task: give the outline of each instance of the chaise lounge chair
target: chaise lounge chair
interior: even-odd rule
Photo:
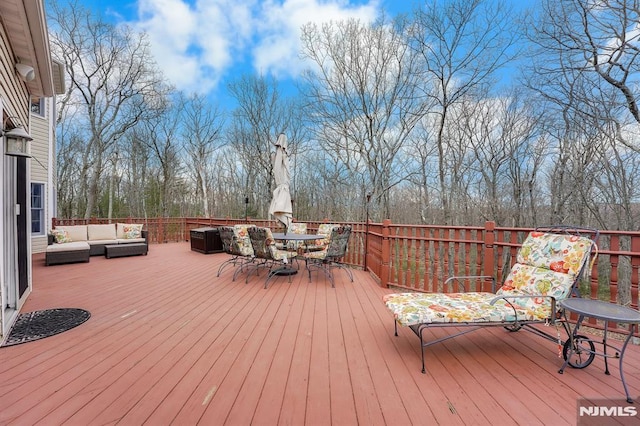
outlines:
[[[424,347],[488,326],[501,326],[512,332],[523,328],[556,342],[558,337],[547,334],[532,325],[540,323],[554,323],[560,314],[557,302],[572,295],[579,296],[578,288],[580,277],[591,270],[597,254],[596,242],[599,231],[583,228],[559,226],[537,229],[528,235],[517,254],[516,261],[501,288],[496,293],[494,277],[483,276],[450,277],[445,284],[486,280],[492,280],[492,292],[420,293],[397,293],[385,295],[383,299],[388,309],[393,313],[395,321],[395,335],[398,336],[398,324],[408,327],[419,337],[421,346],[422,372],[425,373]],[[462,327],[461,331],[430,341],[425,340],[425,331],[432,327]],[[567,324],[562,323],[568,336],[570,331]]]

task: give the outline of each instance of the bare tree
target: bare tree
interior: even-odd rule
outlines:
[[[316,134],[316,138],[329,155],[337,158],[362,179],[361,185],[372,193],[372,199],[382,206],[381,217],[389,217],[389,190],[407,177],[406,172],[397,166],[398,156],[411,132],[429,106],[424,100],[414,95],[423,82],[417,73],[423,64],[406,43],[406,23],[400,20],[388,23],[382,20],[373,25],[366,25],[354,20],[317,25],[309,24],[302,28],[303,57],[313,62],[313,67],[306,73],[303,91],[308,103],[309,112]],[[394,177],[396,171],[403,171],[400,175]]]
[[[230,94],[236,99],[238,105],[231,115],[231,122],[227,134],[229,145],[237,154],[237,161],[244,172],[245,184],[243,194],[250,199],[250,204],[256,207],[260,217],[266,217],[273,183],[273,167],[271,155],[275,150],[275,143],[280,133],[285,133],[288,139],[288,152],[295,153],[301,137],[301,133],[298,108],[293,102],[280,95],[277,84],[274,79],[266,77],[244,76],[229,85]]]
[[[499,225],[521,226],[528,215],[525,207],[530,200],[528,196],[540,173],[542,154],[536,147],[540,146],[536,140],[537,119],[526,103],[519,97],[516,91],[509,96],[466,101],[460,114],[456,114],[457,122],[464,127],[464,135],[461,139],[466,141],[475,160],[473,169],[478,177],[477,188],[474,194],[466,194],[466,199],[479,198],[478,202],[487,207],[484,213],[484,220],[495,220]]]
[[[440,187],[440,195],[445,224],[452,221],[452,210],[450,204],[450,192],[447,183],[448,169],[445,156],[446,146],[446,132],[451,108],[465,97],[472,95],[474,91],[484,92],[484,86],[491,84],[493,74],[512,58],[517,31],[514,25],[514,13],[506,7],[503,2],[491,2],[484,0],[455,0],[445,3],[429,2],[415,11],[415,21],[413,28],[412,47],[423,56],[426,66],[422,78],[433,83],[422,94],[438,106],[432,111],[437,117],[436,144],[439,156],[438,171]]]
[[[215,175],[213,153],[223,146],[222,132],[224,124],[223,115],[217,107],[212,107],[204,95],[193,95],[186,99],[182,99],[183,109],[182,107],[183,128],[182,137],[185,143],[185,148],[187,156],[185,160],[191,164],[195,183],[195,197],[201,205],[201,214],[208,218],[211,214],[210,205],[212,189],[210,186]]]
[[[82,110],[84,114],[77,114],[76,118],[82,120],[86,132],[84,150],[79,155],[83,162],[80,173],[82,181],[87,183],[83,191],[86,197],[85,219],[94,213],[106,164],[109,159],[109,154],[118,139],[137,124],[155,113],[156,105],[163,96],[165,88],[153,62],[146,36],[132,31],[129,27],[112,25],[101,20],[76,2],[71,3],[64,7],[54,2],[51,6],[52,15],[51,38],[54,53],[63,61],[70,80],[66,95],[62,97],[59,106],[61,113],[66,109]]]
[[[639,91],[635,76],[640,70],[640,33],[637,28],[640,17],[640,5],[637,0],[567,0],[563,1],[545,0],[542,5],[542,23],[536,26],[534,42],[556,54],[562,66],[569,67],[577,73],[592,74],[601,81],[593,83],[597,86],[601,83],[608,86],[619,94],[618,99],[612,99],[608,108],[624,107],[637,123],[640,123],[640,111],[638,105]]]
[[[183,169],[180,157],[180,153],[182,149],[182,141],[178,138],[179,116],[176,111],[182,106],[178,104],[173,108],[166,108],[163,113],[141,123],[135,134],[149,148],[153,161],[151,171],[154,181],[148,182],[157,187],[155,203],[159,208],[154,213],[165,218],[177,213],[171,208],[175,205],[179,205],[181,211],[184,207],[183,196],[191,192],[186,186],[182,173]]]

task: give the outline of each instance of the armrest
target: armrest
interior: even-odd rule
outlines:
[[[148,230],[142,230],[141,232],[141,236],[145,239],[145,243],[147,244],[149,243]]]
[[[492,276],[451,276],[445,281],[444,286],[448,285],[454,281],[459,282],[462,280],[468,280],[472,281],[485,280],[490,279],[492,283],[491,292],[494,293],[496,292],[496,279]]]
[[[55,236],[51,234],[47,234],[47,239],[48,245],[50,245],[54,244],[55,240]]]

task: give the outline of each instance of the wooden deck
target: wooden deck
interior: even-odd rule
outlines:
[[[152,245],[148,256],[110,259],[92,257],[90,263],[45,267],[42,255],[34,258],[34,290],[22,312],[58,307],[76,307],[90,310],[92,319],[73,330],[35,342],[0,349],[0,424],[148,425],[248,425],[312,425],[541,424],[576,424],[577,398],[624,398],[616,360],[610,363],[611,376],[604,375],[601,357],[585,370],[569,369],[560,376],[556,344],[526,332],[510,333],[500,328],[486,329],[427,348],[427,374],[420,374],[419,340],[409,329],[402,329],[399,337],[393,336],[393,320],[380,299],[389,290],[380,288],[366,272],[355,271],[355,283],[348,282],[345,272],[337,270],[335,290],[323,276],[314,274],[311,285],[305,273],[295,275],[290,285],[284,276],[271,281],[269,289],[263,289],[264,273],[245,284],[243,279],[231,282],[231,268],[216,279],[217,266],[228,257],[224,254],[205,255],[191,251],[188,243]],[[640,348],[632,345],[627,354],[625,370],[633,398],[640,396]],[[450,332],[440,328],[433,333],[441,335]]]

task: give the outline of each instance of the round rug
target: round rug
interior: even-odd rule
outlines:
[[[19,315],[3,347],[16,345],[37,340],[64,332],[80,325],[89,319],[91,315],[88,311],[76,308],[57,308],[24,313]]]

